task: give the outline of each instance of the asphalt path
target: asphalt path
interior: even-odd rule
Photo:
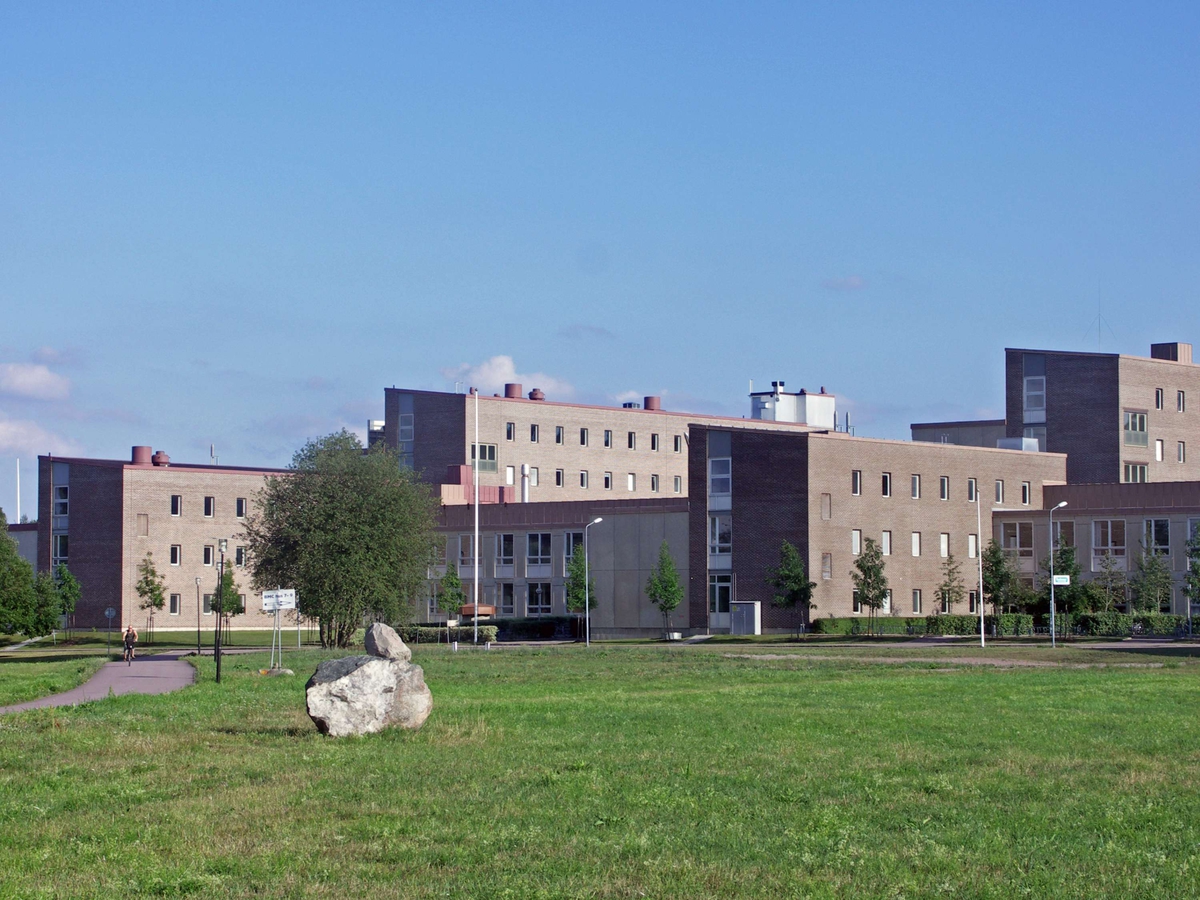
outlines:
[[[193,651],[172,651],[136,658],[131,665],[123,661],[107,663],[85,684],[66,692],[0,708],[0,714],[4,714],[39,708],[70,706],[131,693],[148,694],[163,694],[184,688],[195,682],[195,668],[178,657]]]

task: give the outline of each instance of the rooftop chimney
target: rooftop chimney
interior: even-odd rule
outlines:
[[[534,388],[529,392],[528,396],[530,400],[539,401],[545,401],[545,394],[540,388]]]
[[[522,385],[519,383],[506,383],[504,387],[504,397],[510,399],[520,399],[522,394]]]
[[[655,411],[661,410],[661,398],[658,396],[645,396],[643,408],[646,410]]]
[[[139,466],[148,466],[152,465],[152,448],[148,446],[132,446],[132,464]]]
[[[1161,343],[1151,344],[1151,358],[1179,362],[1187,364],[1192,364],[1192,347],[1191,343],[1173,342]]]

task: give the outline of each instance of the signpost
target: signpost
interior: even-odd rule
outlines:
[[[107,641],[106,648],[108,653],[111,654],[111,623],[116,615],[116,609],[109,607],[105,609],[104,614],[108,622]]]
[[[274,612],[274,625],[272,639],[270,669],[282,668],[282,639],[280,610],[296,609],[296,591],[291,589],[278,589],[273,591],[265,591],[262,596],[263,612]]]

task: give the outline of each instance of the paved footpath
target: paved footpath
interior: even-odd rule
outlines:
[[[195,668],[178,658],[190,651],[172,651],[135,659],[132,666],[123,661],[107,663],[84,685],[63,693],[0,708],[0,714],[47,707],[70,706],[129,693],[160,694],[177,690],[194,683]]]

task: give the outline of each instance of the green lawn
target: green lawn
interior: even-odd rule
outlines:
[[[212,661],[201,659],[198,685],[172,696],[114,698],[73,710],[41,711],[0,719],[0,896],[431,897],[1200,897],[1200,665],[1167,652],[1135,658],[1163,668],[985,668],[942,661],[883,664],[855,658],[885,648],[846,648],[833,660],[828,647],[745,658],[744,647],[710,648],[605,647],[451,653],[440,647],[418,648],[436,703],[425,729],[338,741],[317,736],[303,710],[303,685],[321,653],[287,654],[296,678],[261,678],[267,655],[229,657],[222,686],[212,684]],[[0,685],[14,665],[0,662]]]
[[[89,679],[104,662],[103,658],[96,656],[55,660],[47,660],[32,656],[0,655],[0,706],[18,703],[72,689]]]

